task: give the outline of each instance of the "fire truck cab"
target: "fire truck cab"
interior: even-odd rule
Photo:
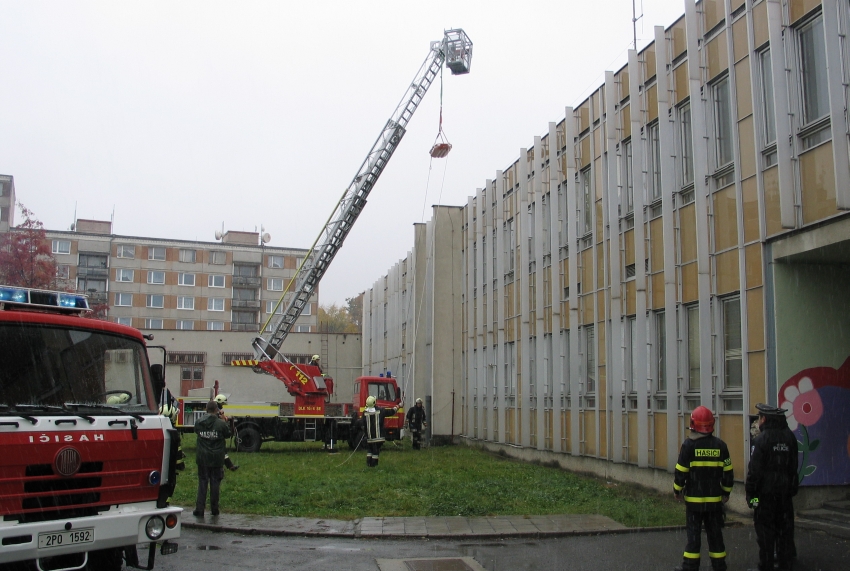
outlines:
[[[182,508],[167,505],[176,483],[177,435],[168,418],[159,414],[158,400],[165,384],[161,365],[150,366],[144,338],[137,329],[83,317],[89,306],[83,295],[0,286],[0,458],[0,565],[33,560],[41,571],[65,569],[119,570],[126,561],[128,567],[152,569],[158,545],[162,555],[176,552]],[[147,544],[147,560],[140,563],[136,545]]]

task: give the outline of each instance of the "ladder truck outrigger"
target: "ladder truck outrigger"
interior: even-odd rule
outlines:
[[[353,429],[354,423],[364,408],[367,396],[375,396],[379,406],[390,407],[400,403],[402,398],[394,378],[362,376],[355,381],[353,403],[344,405],[332,404],[333,380],[322,375],[319,367],[292,363],[281,351],[282,344],[310,299],[364,207],[368,197],[406,132],[406,127],[444,64],[454,76],[469,73],[472,54],[472,42],[462,29],[445,30],[443,40],[431,42],[429,53],[392,115],[386,123],[355,176],[343,194],[325,225],[285,291],[286,296],[294,282],[290,300],[273,326],[269,327],[270,317],[252,343],[255,359],[234,361],[232,365],[251,366],[255,372],[273,375],[285,384],[289,393],[295,400],[292,415],[279,414],[272,418],[265,418],[232,416],[238,435],[239,449],[255,451],[263,440],[323,440],[333,451],[334,441],[344,439],[354,448],[358,438]],[[400,439],[404,416],[402,411],[385,420],[388,439]],[[437,158],[445,157],[452,146],[443,139],[431,148],[431,156]]]

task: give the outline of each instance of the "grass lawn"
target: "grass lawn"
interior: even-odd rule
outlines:
[[[344,443],[336,455],[323,451],[320,443],[264,443],[259,453],[231,453],[231,457],[241,468],[236,472],[227,472],[222,485],[221,512],[279,516],[348,519],[371,516],[461,516],[573,514],[603,514],[629,527],[684,524],[684,507],[668,496],[625,484],[608,484],[602,480],[581,476],[556,468],[519,462],[462,445],[434,447],[415,452],[406,441],[402,443],[385,443],[378,468],[366,468],[364,451],[351,452]],[[194,435],[183,435],[183,449],[186,454],[186,470],[180,474],[172,503],[192,510],[197,487]]]

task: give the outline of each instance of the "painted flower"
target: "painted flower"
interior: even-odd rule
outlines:
[[[804,376],[795,385],[791,384],[785,387],[781,407],[787,410],[786,414],[789,427],[793,430],[797,430],[798,424],[812,426],[820,419],[823,413],[823,404],[818,391],[814,389],[811,378]]]

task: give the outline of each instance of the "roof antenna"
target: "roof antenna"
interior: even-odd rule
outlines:
[[[633,8],[633,16],[632,20],[633,26],[633,45],[636,52],[637,50],[637,45],[636,24],[643,16],[643,5],[641,0],[641,15],[637,17],[636,10],[636,0],[632,0]]]

